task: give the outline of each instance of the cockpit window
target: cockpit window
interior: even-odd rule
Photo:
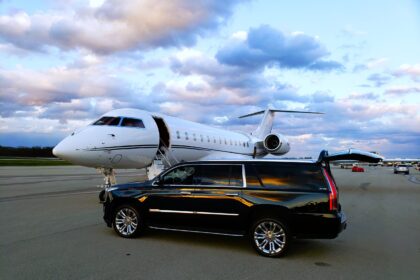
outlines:
[[[143,121],[139,119],[129,118],[124,118],[121,124],[121,126],[126,127],[130,127],[145,128]]]
[[[93,123],[93,125],[103,125],[118,126],[120,122],[121,118],[119,117],[106,117],[107,116],[100,118],[100,119]]]

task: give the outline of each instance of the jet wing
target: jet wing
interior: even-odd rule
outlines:
[[[370,152],[354,149],[349,149],[331,154],[328,153],[328,151],[324,150],[320,153],[318,160],[318,162],[327,161],[351,160],[375,163],[376,163],[384,159],[382,157],[376,154]]]

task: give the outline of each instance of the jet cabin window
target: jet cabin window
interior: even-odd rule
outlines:
[[[126,127],[132,127],[141,128],[145,128],[143,121],[139,119],[129,118],[124,118],[121,124],[121,126]]]
[[[106,117],[107,116],[100,118],[100,119],[93,123],[93,125],[102,125],[117,126],[119,125],[121,118],[119,117]]]

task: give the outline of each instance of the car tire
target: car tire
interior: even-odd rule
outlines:
[[[99,201],[102,202],[106,201],[105,200],[105,190],[101,190],[98,196],[99,197]]]
[[[129,204],[125,204],[117,207],[114,213],[113,222],[113,227],[116,233],[120,236],[126,238],[132,238],[138,236],[142,232],[143,228],[142,218],[137,208]]]
[[[256,251],[261,255],[267,257],[279,257],[283,255],[286,251],[289,245],[291,237],[290,232],[287,226],[284,222],[277,218],[262,218],[255,221],[251,227],[250,232],[250,238],[253,246]]]

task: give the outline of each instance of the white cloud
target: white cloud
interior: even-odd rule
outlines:
[[[414,80],[420,80],[420,64],[414,64],[412,65],[408,64],[404,64],[400,66],[394,73],[395,76],[409,76]]]
[[[367,35],[367,32],[362,30],[359,30],[354,27],[351,25],[346,25],[342,30],[343,33],[354,36],[363,36]]]
[[[388,62],[388,58],[383,57],[383,58],[372,59],[367,62],[366,65],[368,69],[373,69],[383,67]]]
[[[64,50],[78,48],[86,49],[99,53],[107,53],[137,49],[144,49],[173,46],[186,46],[194,44],[198,36],[203,35],[221,25],[230,14],[233,7],[240,0],[224,2],[200,0],[196,1],[180,0],[165,1],[147,0],[109,0],[105,1],[90,1],[86,6],[76,8],[72,10],[40,12],[30,15],[24,11],[9,15],[0,15],[0,36],[3,40],[14,44],[22,48],[39,50],[47,46],[53,46]]]
[[[420,86],[415,86],[417,85],[412,86],[404,85],[396,85],[388,87],[385,91],[385,94],[400,95],[408,94],[413,93],[420,93]]]
[[[237,32],[236,32],[231,35],[232,39],[240,40],[241,41],[245,41],[247,39],[248,35],[249,34],[245,31],[239,31]]]

